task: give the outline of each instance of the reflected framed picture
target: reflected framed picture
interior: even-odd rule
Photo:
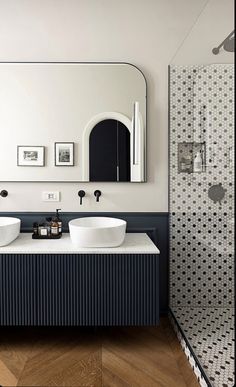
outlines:
[[[55,166],[74,166],[74,143],[72,142],[55,142]]]
[[[33,167],[31,166],[39,167],[43,167],[45,164],[45,147],[43,146],[26,146],[21,145],[17,146],[17,166],[28,166]]]

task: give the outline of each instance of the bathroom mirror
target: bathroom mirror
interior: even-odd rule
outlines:
[[[146,81],[141,71],[133,65],[124,63],[76,63],[0,63],[0,181],[26,181],[74,182],[85,181],[144,182],[146,178]]]

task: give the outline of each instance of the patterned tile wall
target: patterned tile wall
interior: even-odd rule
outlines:
[[[229,306],[233,304],[234,256],[234,225],[232,220],[234,208],[234,68],[232,64],[217,65],[200,66],[170,66],[170,214],[170,306],[215,307]],[[180,171],[180,143],[186,143],[190,145],[190,149],[194,149],[194,144],[204,144],[202,157],[204,161],[203,172],[188,173]],[[214,201],[208,196],[211,186],[216,186],[216,200]],[[194,157],[194,150],[189,154],[191,163]],[[226,190],[222,196],[221,188]]]

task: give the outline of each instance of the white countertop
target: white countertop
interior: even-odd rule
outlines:
[[[57,240],[32,240],[32,233],[21,233],[17,239],[7,246],[0,247],[0,254],[71,254],[140,254],[160,254],[159,250],[151,240],[146,233],[128,233],[126,234],[124,243],[120,247],[106,248],[78,248],[73,245],[70,239],[69,233],[63,234],[62,238]]]

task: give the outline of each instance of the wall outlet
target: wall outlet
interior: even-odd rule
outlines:
[[[58,191],[44,191],[46,192],[42,192],[42,200],[45,201],[59,202],[60,200],[60,192]]]

